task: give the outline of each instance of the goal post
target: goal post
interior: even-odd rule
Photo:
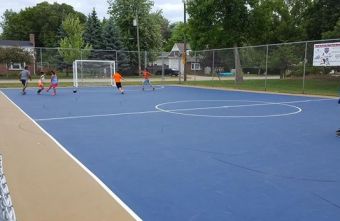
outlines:
[[[114,86],[114,82],[112,76],[113,73],[115,73],[115,61],[109,60],[75,60],[73,63],[73,85],[75,89],[81,86]]]

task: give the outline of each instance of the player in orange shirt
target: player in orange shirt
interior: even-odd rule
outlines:
[[[117,89],[121,92],[119,93],[124,94],[124,90],[123,90],[121,82],[123,81],[121,80],[125,80],[124,79],[118,71],[114,73],[113,76],[112,76],[115,82]]]
[[[39,80],[38,81],[38,89],[37,94],[40,95],[41,91],[45,90],[44,89],[44,81],[45,77],[44,72],[40,72],[41,75]]]
[[[142,90],[144,90],[146,85],[150,85],[148,86],[152,87],[153,90],[155,90],[155,89],[151,83],[150,82],[150,78],[152,74],[146,69],[143,71],[143,76],[144,80],[143,81],[143,85]]]

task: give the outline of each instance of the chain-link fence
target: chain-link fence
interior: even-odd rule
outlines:
[[[1,210],[0,217],[0,221],[16,221],[16,217],[9,190],[8,186],[4,172],[3,165],[2,161],[3,161],[2,155],[0,155],[0,206]]]
[[[40,72],[48,72],[53,69],[58,72],[59,78],[72,81],[72,64],[74,60],[114,60],[116,64],[116,70],[119,70],[128,81],[136,81],[140,79],[141,75],[140,70],[148,69],[153,75],[153,80],[164,82],[165,81],[180,82],[184,81],[184,71],[188,82],[199,82],[223,85],[229,85],[234,84],[240,87],[243,85],[252,84],[261,90],[272,90],[272,88],[285,88],[289,91],[289,85],[299,88],[302,93],[309,89],[316,82],[327,82],[339,75],[340,75],[340,67],[327,65],[319,66],[313,66],[314,44],[340,42],[340,39],[330,39],[328,40],[310,41],[232,48],[197,51],[187,51],[185,60],[182,51],[161,52],[133,51],[99,50],[66,49],[54,48],[28,48],[24,49],[30,57],[30,69],[34,76],[38,77]],[[11,61],[6,64],[0,64],[0,79],[16,79],[19,71],[23,68],[26,63],[22,62],[15,62]],[[237,75],[240,79],[235,79]]]

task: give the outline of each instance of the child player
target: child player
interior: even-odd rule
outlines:
[[[52,97],[53,96],[57,95],[56,94],[56,89],[58,85],[58,79],[56,73],[53,71],[51,71],[51,83],[49,87],[46,91],[48,92],[52,87],[53,89]]]
[[[124,90],[123,90],[121,82],[123,81],[121,80],[125,80],[124,79],[118,71],[114,73],[113,76],[112,76],[115,82],[117,88],[121,94],[124,94]]]
[[[41,75],[39,80],[38,81],[38,89],[37,94],[40,95],[41,93],[42,90],[43,92],[44,88],[44,81],[45,77],[44,72],[40,72]]]
[[[150,85],[148,86],[152,87],[153,90],[155,90],[155,89],[151,83],[150,82],[151,73],[146,69],[143,71],[143,76],[144,80],[143,81],[143,85],[142,90],[144,90],[146,85]]]
[[[28,81],[28,79],[32,80],[30,72],[28,69],[28,66],[25,66],[24,70],[19,73],[19,78],[23,86],[22,90],[22,94],[25,95],[26,93],[26,91],[25,91],[27,87]]]

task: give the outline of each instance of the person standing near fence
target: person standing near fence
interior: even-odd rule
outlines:
[[[153,90],[155,90],[155,89],[151,83],[150,82],[151,73],[146,69],[143,71],[143,76],[144,80],[143,81],[143,85],[142,90],[146,89],[145,88],[145,86],[150,85],[148,86],[152,87]]]
[[[24,70],[22,70],[19,74],[19,78],[21,82],[23,87],[22,90],[22,94],[24,95],[26,94],[26,90],[28,83],[28,79],[32,80],[30,72],[28,69],[28,66],[25,66]]]
[[[123,79],[124,79],[118,71],[114,73],[113,76],[112,76],[115,82],[117,88],[121,94],[124,94],[124,91],[122,87],[122,83],[121,83]]]

